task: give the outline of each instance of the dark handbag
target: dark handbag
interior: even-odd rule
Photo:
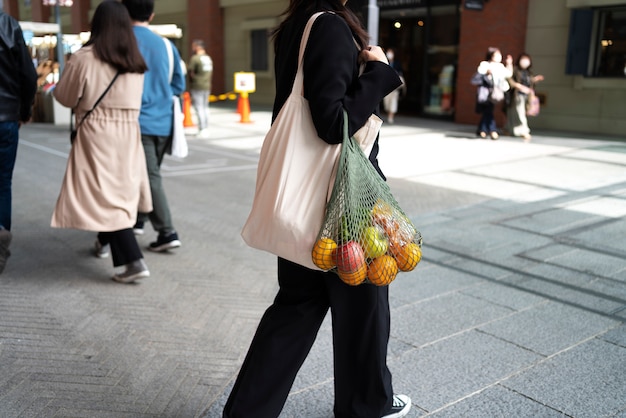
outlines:
[[[77,124],[75,128],[73,128],[72,123],[72,118],[70,118],[70,143],[73,144],[77,135],[78,128],[80,127],[85,120],[95,109],[110,89],[118,77],[120,73],[119,70],[105,90],[97,100],[93,106],[83,117]]]

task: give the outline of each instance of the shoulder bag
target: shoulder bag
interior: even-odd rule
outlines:
[[[77,124],[75,129],[71,126],[72,120],[70,117],[70,140],[71,144],[73,144],[77,135],[78,129],[89,115],[94,111],[101,101],[108,92],[120,74],[119,70],[105,90],[97,100],[93,106],[83,117]]]
[[[185,135],[184,126],[184,116],[181,107],[180,100],[176,95],[172,96],[173,114],[173,119],[172,138],[171,145],[168,149],[168,153],[174,157],[179,158],[185,158],[188,154],[188,147]],[[167,49],[169,64],[169,84],[172,81],[174,69],[174,56],[171,43],[168,39],[164,38],[163,39]]]
[[[278,256],[311,269],[321,270],[312,263],[311,250],[324,219],[325,207],[330,196],[341,148],[339,144],[331,145],[319,138],[314,126],[308,102],[303,95],[303,56],[313,22],[323,13],[317,13],[312,16],[306,25],[300,45],[297,71],[291,93],[284,104],[267,134],[262,147],[258,167],[255,193],[252,208],[241,234],[245,242],[252,247],[272,253]]]

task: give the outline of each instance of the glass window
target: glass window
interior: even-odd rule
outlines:
[[[593,75],[601,77],[626,77],[626,7],[621,8],[607,9],[601,9],[597,11],[598,15],[598,28],[597,37],[595,43],[595,59]]]
[[[269,41],[267,29],[256,29],[251,31],[251,70],[260,72],[269,71],[269,62],[268,53]]]

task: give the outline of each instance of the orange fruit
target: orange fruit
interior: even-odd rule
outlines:
[[[395,278],[398,272],[398,266],[394,258],[388,255],[383,255],[376,258],[370,263],[367,274],[368,280],[373,284],[379,286],[385,286],[390,284]]]
[[[418,244],[412,242],[400,247],[395,246],[391,248],[391,252],[397,263],[399,269],[404,272],[412,271],[417,265],[420,262],[422,254],[421,253],[421,249]]]
[[[367,265],[363,264],[359,269],[353,272],[345,272],[338,269],[337,273],[341,280],[348,285],[355,286],[359,285],[364,282],[367,276]]]
[[[314,245],[312,252],[312,260],[314,264],[318,267],[323,270],[328,270],[334,268],[336,265],[335,257],[337,246],[336,242],[332,239],[323,237],[318,240]]]

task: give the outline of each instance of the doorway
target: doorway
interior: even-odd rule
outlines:
[[[454,114],[456,75],[460,27],[460,0],[442,0],[438,1],[424,1],[422,7],[400,9],[380,7],[380,45],[384,48],[392,48],[397,62],[401,68],[406,85],[406,90],[399,103],[399,114],[428,116],[452,119]]]

